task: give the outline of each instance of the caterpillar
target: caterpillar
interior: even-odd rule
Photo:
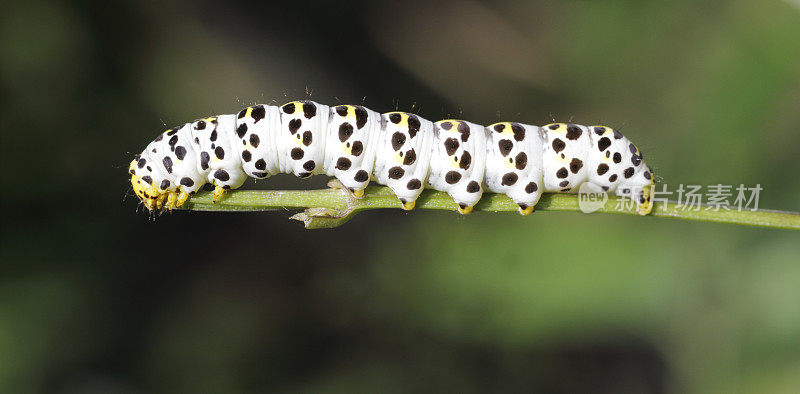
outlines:
[[[169,129],[158,136],[129,164],[132,189],[148,210],[171,210],[182,205],[207,182],[214,186],[213,201],[218,203],[226,190],[239,188],[248,177],[263,179],[279,173],[290,173],[302,178],[317,174],[326,174],[336,178],[357,198],[363,197],[367,184],[372,181],[388,186],[399,199],[404,209],[412,210],[423,188],[431,188],[448,193],[458,205],[460,214],[470,213],[485,191],[505,194],[519,206],[519,212],[525,216],[531,213],[543,192],[577,192],[581,185],[588,183],[606,192],[635,199],[638,214],[645,215],[651,212],[655,177],[638,148],[618,131],[606,126],[586,126],[570,123],[553,123],[541,127],[513,122],[500,122],[485,127],[468,121],[451,119],[432,122],[412,113],[400,112],[379,113],[359,105],[340,105],[331,107],[308,100],[290,102],[282,106],[254,105],[232,114],[209,117]]]

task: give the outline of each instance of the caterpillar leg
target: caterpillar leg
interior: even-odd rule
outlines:
[[[472,211],[473,213],[473,206],[469,206],[465,204],[459,204],[458,208],[458,212],[463,215],[466,215],[471,213]]]
[[[411,211],[412,210],[415,208],[415,200],[409,201],[404,201],[401,199],[402,208],[407,211]]]
[[[181,191],[177,198],[176,207],[180,207],[187,201],[191,194],[184,191]]]
[[[535,207],[533,206],[528,206],[524,204],[519,204],[519,207],[518,211],[521,215],[525,216],[529,215],[535,211]]]
[[[165,203],[167,199],[167,195],[166,193],[162,193],[161,195],[160,193],[156,199],[156,209],[161,210],[163,210]]]
[[[365,194],[365,190],[363,189],[357,189],[349,188],[345,187],[344,190],[345,190],[349,193],[350,197],[355,199],[359,199],[363,198]]]
[[[178,196],[178,192],[176,191],[170,191],[167,198],[166,206],[167,210],[171,211],[175,208]]]
[[[214,188],[212,200],[215,203],[219,202],[222,198],[225,192],[225,188],[221,186],[217,185],[215,185],[215,190]]]
[[[353,197],[357,199],[363,198],[365,194],[365,189],[358,189],[350,188],[346,186],[338,179],[334,178],[329,181],[327,185],[333,189],[339,189],[347,191]]]

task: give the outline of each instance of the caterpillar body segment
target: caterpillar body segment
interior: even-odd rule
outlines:
[[[278,157],[277,137],[279,133],[272,132],[281,128],[281,114],[278,106],[256,105],[244,109],[237,114],[236,127],[236,137],[240,142],[234,144],[239,150],[239,156],[242,160],[242,167],[248,176],[258,179],[262,179],[281,172]]]
[[[361,106],[341,105],[331,109],[326,138],[328,142],[325,152],[324,169],[326,174],[337,178],[347,188],[358,196],[363,195],[363,191],[368,183],[374,167],[376,154],[381,138],[382,123],[380,114]]]
[[[434,147],[431,152],[430,172],[428,182],[431,188],[447,192],[459,206],[459,211],[463,214],[469,213],[482,196],[486,156],[486,134],[485,127],[461,120],[445,120],[434,123]]]
[[[165,132],[164,137],[154,153],[151,149],[152,156],[156,156],[161,155],[161,160],[153,160],[157,163],[161,163],[168,175],[177,174],[169,183],[165,182],[163,183],[168,186],[162,190],[171,190],[170,186],[176,186],[180,185],[182,190],[188,193],[195,193],[206,181],[206,173],[198,168],[200,161],[198,145],[194,141],[194,137],[191,124],[185,124],[178,128]],[[175,130],[177,130],[173,136],[169,135]]]
[[[463,215],[469,213],[485,191],[507,194],[518,206],[521,214],[530,215],[543,192],[576,193],[581,185],[589,184],[596,189],[635,199],[638,214],[647,215],[652,208],[654,177],[637,147],[616,130],[605,126],[585,126],[569,123],[553,123],[542,127],[512,122],[501,122],[486,127],[462,120],[449,119],[433,123],[414,114],[399,112],[380,114],[362,106],[342,105],[331,107],[311,101],[293,101],[282,106],[260,105],[249,106],[236,114],[208,117],[167,130],[152,141],[130,164],[131,184],[136,195],[149,210],[171,209],[181,205],[207,182],[214,186],[214,202],[219,201],[225,190],[239,188],[248,177],[265,178],[280,173],[290,173],[303,178],[322,173],[335,177],[358,198],[371,180],[389,186],[406,209],[412,209],[424,187],[449,193]]]
[[[281,128],[277,138],[277,149],[281,172],[290,173],[302,178],[324,173],[323,164],[325,152],[328,122],[330,111],[330,107],[311,101],[294,101],[281,106]]]
[[[550,191],[570,192],[587,180],[587,169],[584,163],[590,152],[591,141],[586,127],[573,124],[558,123],[544,126],[546,131],[545,135],[543,159],[543,181],[545,190]]]
[[[617,186],[625,180],[625,173],[626,167],[623,162],[623,159],[630,159],[627,154],[629,141],[618,132],[609,128],[601,126],[589,126],[592,143],[591,150],[593,154],[587,156],[586,166],[595,170],[589,172],[589,181],[594,184],[599,186],[605,190],[615,190]]]
[[[206,171],[207,181],[215,186],[214,200],[218,201],[224,190],[239,188],[248,177],[242,168],[242,161],[239,151],[238,139],[235,134],[236,122],[236,115],[220,115],[220,116],[198,121],[193,124],[192,130],[199,143],[201,171]]]
[[[539,199],[543,190],[542,183],[543,169],[541,165],[543,154],[543,135],[539,127],[517,123],[503,122],[487,126],[487,154],[485,182],[488,190],[492,192],[507,194],[519,207],[520,213],[524,215],[532,213],[534,206]]]
[[[416,115],[402,112],[390,112],[382,116],[382,129],[375,160],[375,165],[372,178],[377,182],[386,185],[391,188],[403,205],[404,209],[409,210],[414,208],[414,203],[426,185],[430,168],[434,135],[434,128],[433,123]]]

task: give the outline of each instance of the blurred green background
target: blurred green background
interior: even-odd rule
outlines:
[[[648,161],[667,184],[762,184],[760,207],[798,211],[800,188],[800,4],[795,0],[671,2],[608,1],[282,2],[117,2],[14,0],[0,4],[0,122],[4,175],[0,291],[0,392],[407,392],[411,391],[678,392],[793,392],[800,386],[800,238],[795,232],[650,218],[544,212],[525,218],[514,214],[378,211],[365,212],[340,229],[308,232],[287,219],[290,213],[238,214],[179,212],[150,221],[126,193],[130,158],[166,127],[211,114],[232,113],[253,102],[274,103],[309,97],[325,104],[362,103],[378,111],[413,110],[431,120],[456,116],[487,125],[500,119],[543,125],[555,119],[618,127],[642,149]],[[305,183],[284,175],[248,188],[323,187],[324,176]]]

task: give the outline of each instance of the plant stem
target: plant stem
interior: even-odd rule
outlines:
[[[219,203],[211,203],[211,193],[199,193],[191,198],[182,209],[201,211],[260,211],[298,209],[306,209],[290,218],[304,222],[306,229],[337,227],[347,222],[356,214],[364,210],[388,208],[402,208],[399,201],[388,187],[369,186],[363,199],[355,199],[347,191],[335,188],[315,190],[278,191],[243,190],[227,192]],[[800,213],[764,210],[755,211],[731,209],[714,210],[707,206],[682,206],[673,201],[663,202],[659,201],[654,204],[653,212],[648,216],[787,229],[800,230]],[[545,193],[535,207],[537,211],[580,211],[577,194]],[[456,210],[457,206],[447,193],[425,189],[416,203],[416,209]],[[518,206],[503,194],[486,193],[475,207],[475,211],[504,212],[517,212]],[[596,212],[635,215],[637,209],[627,200],[627,204],[618,203],[618,197],[610,196],[605,206]]]

